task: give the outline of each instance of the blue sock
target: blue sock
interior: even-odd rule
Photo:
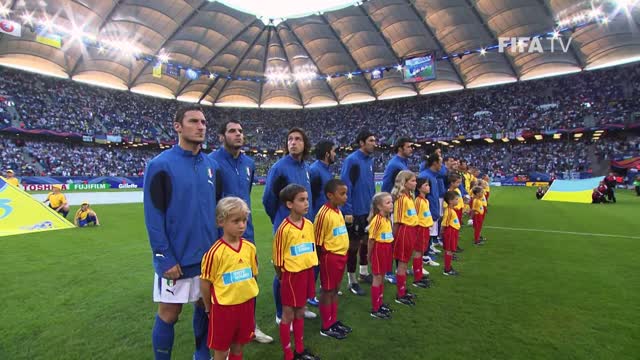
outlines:
[[[195,339],[195,351],[194,356],[195,360],[209,360],[211,357],[207,342],[208,338],[208,330],[209,320],[207,315],[206,315],[204,307],[194,305],[193,323],[193,327]]]
[[[279,279],[276,277],[274,278],[273,287],[273,291],[274,299],[276,307],[276,315],[278,318],[282,318],[282,307],[281,298],[280,287],[280,283]]]
[[[171,353],[174,340],[174,324],[165,323],[157,314],[152,332],[152,340],[155,360],[171,360]]]

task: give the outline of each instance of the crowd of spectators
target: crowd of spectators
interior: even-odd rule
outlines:
[[[590,139],[568,140],[527,141],[523,143],[516,141],[507,143],[497,142],[493,144],[468,144],[464,143],[451,147],[444,147],[443,153],[457,158],[464,159],[484,173],[496,176],[536,173],[557,174],[576,172],[589,172],[593,158],[608,160],[616,158],[640,155],[640,137],[635,133],[627,136],[613,135],[594,142]],[[160,148],[130,148],[66,143],[37,140],[24,141],[7,138],[0,138],[0,158],[4,167],[14,169],[18,175],[77,176],[142,176],[147,161],[160,152]],[[254,157],[258,176],[265,176],[270,167],[282,154],[249,151],[248,155]],[[382,172],[393,154],[391,149],[380,149],[374,153],[374,172]],[[416,148],[413,156],[408,160],[411,170],[418,171],[426,153],[434,149],[428,145]],[[350,152],[339,151],[332,171],[338,173],[343,160]]]
[[[610,124],[627,124],[639,122],[634,116],[640,111],[640,64],[566,76],[466,91],[329,108],[302,110],[269,110],[205,107],[205,115],[209,121],[208,144],[217,146],[216,128],[218,124],[231,119],[242,121],[247,141],[247,150],[255,158],[259,175],[264,175],[280,155],[273,152],[285,148],[285,134],[293,126],[304,128],[313,141],[330,140],[342,147],[351,146],[356,129],[368,128],[376,135],[381,145],[390,145],[401,135],[419,140],[445,137],[487,135],[524,130],[570,129]],[[4,68],[0,68],[0,129],[17,123],[24,129],[42,129],[91,135],[106,134],[162,140],[174,140],[171,120],[179,102],[119,91]],[[588,171],[593,158],[607,160],[622,156],[635,156],[640,153],[638,136],[625,132],[620,135],[607,136],[593,145],[588,139],[559,141],[499,142],[492,144],[462,143],[446,149],[446,153],[466,159],[484,172],[495,174],[512,174],[533,172],[552,173]],[[14,140],[2,137],[1,152],[3,167],[13,167],[22,175],[102,176],[107,175],[134,176],[143,174],[145,163],[161,149],[148,150],[64,143],[53,141],[31,141],[14,146]],[[381,172],[392,155],[388,150],[375,153],[375,171]],[[410,167],[417,171],[427,147],[421,147],[410,161]],[[341,151],[334,166],[339,167],[348,151]]]
[[[282,132],[294,126],[304,127],[311,137],[329,139],[345,147],[352,142],[354,129],[366,127],[373,131],[383,143],[391,144],[399,135],[417,139],[494,134],[520,130],[564,129],[634,122],[633,114],[640,111],[640,65],[629,65],[596,71],[587,71],[572,75],[522,82],[487,88],[329,108],[300,110],[271,110],[206,107],[206,116],[212,127],[229,119],[239,119],[247,124],[247,138],[251,147],[273,150],[283,148]],[[0,95],[10,96],[15,104],[23,128],[43,129],[86,134],[107,134],[165,140],[173,139],[171,120],[179,102],[91,86],[76,82],[0,68]],[[209,142],[216,142],[215,133],[210,131]]]

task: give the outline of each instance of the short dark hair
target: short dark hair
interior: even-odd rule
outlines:
[[[196,104],[188,104],[190,105],[186,105],[179,107],[175,114],[174,121],[175,122],[182,124],[186,112],[193,111],[199,111],[204,113],[204,109],[200,105]]]
[[[397,139],[394,145],[393,150],[396,152],[398,152],[400,148],[405,147],[403,146],[407,143],[413,143],[413,140],[410,139],[406,137],[399,137],[401,138]]]
[[[484,189],[481,187],[479,186],[477,186],[472,189],[472,193],[473,195],[477,195],[483,192]]]
[[[452,200],[458,197],[459,197],[458,193],[454,191],[447,191],[444,196],[444,201],[447,203]]]
[[[304,186],[297,184],[289,184],[282,189],[279,194],[279,198],[282,203],[286,204],[286,202],[293,202],[296,196],[301,193],[306,192],[306,188]]]
[[[427,167],[431,167],[434,163],[442,161],[439,155],[435,153],[433,153],[426,159]]]
[[[448,183],[450,184],[456,181],[461,180],[461,176],[460,175],[455,173],[451,173],[450,175],[449,173],[447,180],[448,178]]]
[[[468,164],[468,161],[464,159],[460,159],[460,163],[463,164]]]
[[[302,158],[305,159],[307,158],[309,154],[311,149],[311,145],[308,137],[302,128],[294,127],[288,131],[287,135],[287,139],[285,142],[285,154],[289,154],[288,145],[288,138],[291,134],[296,132],[301,134],[303,139],[304,144],[304,148]]]
[[[338,189],[338,188],[342,186],[347,187],[346,183],[343,181],[339,179],[330,179],[325,185],[324,190],[324,194],[326,195],[330,193],[335,193]]]
[[[375,135],[370,131],[367,129],[364,130],[362,130],[358,133],[356,138],[355,141],[358,146],[360,145],[360,142],[366,142],[366,140],[370,137]]]
[[[323,140],[316,144],[315,149],[315,153],[316,159],[320,160],[324,160],[325,154],[330,153],[334,146],[334,142],[327,140]]]
[[[233,120],[228,120],[221,124],[218,129],[218,134],[221,135],[225,135],[225,134],[227,130],[227,126],[231,123],[237,124],[241,126],[243,125],[239,122],[241,121]]]
[[[457,160],[456,159],[455,157],[451,155],[448,155],[444,157],[445,162],[451,160],[449,159],[453,160]]]
[[[426,182],[431,188],[431,183],[429,179],[428,178],[418,177],[417,180],[415,192],[416,196],[420,194],[419,190]]]

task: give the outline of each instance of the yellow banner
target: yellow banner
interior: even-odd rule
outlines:
[[[74,228],[74,226],[51,208],[33,198],[27,193],[16,187],[12,186],[0,178],[0,236],[4,236],[36,232],[54,230]]]
[[[62,43],[61,36],[54,34],[46,33],[42,33],[44,34],[38,34],[36,37],[36,42],[40,43],[60,49],[62,45]]]
[[[153,67],[153,73],[152,71],[153,77],[157,78],[161,78],[162,76],[162,63],[159,63]]]

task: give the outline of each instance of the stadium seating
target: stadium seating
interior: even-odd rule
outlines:
[[[637,122],[633,114],[640,111],[640,104],[633,99],[640,98],[640,64],[567,76],[453,93],[310,110],[259,110],[206,107],[206,116],[210,124],[208,143],[218,145],[215,130],[218,124],[231,118],[243,121],[248,143],[247,149],[256,159],[259,175],[264,175],[278,156],[273,155],[274,150],[283,148],[286,129],[296,126],[306,129],[313,142],[328,138],[341,146],[352,145],[354,129],[367,127],[375,133],[381,144],[390,144],[400,136],[420,139],[502,133],[520,130],[568,129]],[[21,128],[90,135],[105,134],[169,141],[175,137],[170,122],[179,102],[108,89],[4,68],[0,68],[0,96],[10,98],[19,117],[12,115],[6,102],[0,102],[0,129],[19,123]],[[448,154],[465,158],[485,172],[495,174],[584,172],[589,170],[593,152],[596,159],[613,159],[620,156],[638,155],[638,136],[632,132],[603,138],[592,147],[590,140],[568,141],[516,142],[457,146],[446,150]],[[40,140],[29,140],[25,147],[18,148],[3,135],[0,152],[3,166],[13,167],[22,175],[78,175],[95,176],[110,175],[133,176],[142,174],[146,161],[160,151],[74,144]],[[391,154],[384,151],[376,153],[376,171],[382,171]],[[419,150],[411,161],[411,167],[417,171],[423,152]],[[345,155],[344,151],[339,154],[337,167]]]

